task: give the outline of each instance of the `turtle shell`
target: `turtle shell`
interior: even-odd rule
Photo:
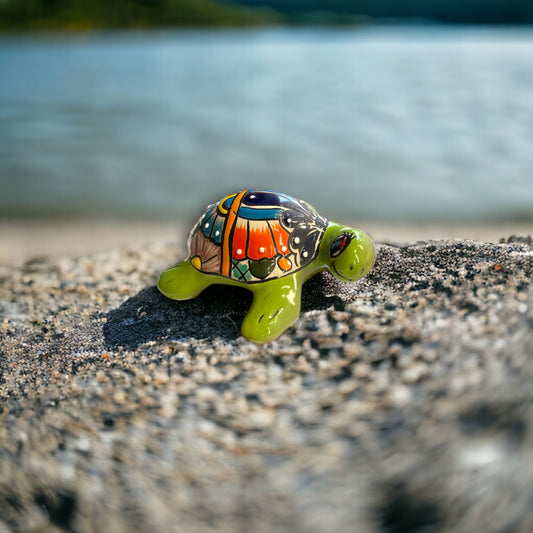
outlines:
[[[305,202],[277,192],[245,190],[228,196],[217,203],[209,206],[193,228],[189,236],[190,263],[199,271],[247,283],[259,282],[282,277],[293,273],[305,267],[317,257],[320,244],[328,222]]]

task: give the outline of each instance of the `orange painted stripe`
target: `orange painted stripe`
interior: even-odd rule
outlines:
[[[232,246],[232,257],[236,259],[243,260],[246,256],[247,247],[248,231],[248,226],[245,219],[241,219],[236,222],[235,228],[233,233]]]
[[[278,253],[285,255],[289,253],[288,244],[289,233],[284,229],[283,229],[278,221],[271,221],[270,225],[275,242]]]
[[[229,209],[226,221],[224,227],[222,241],[223,245],[222,254],[222,266],[221,273],[223,276],[230,277],[232,248],[231,245],[231,241],[238,210],[240,206],[243,197],[247,190],[244,190],[237,194],[233,200]]]

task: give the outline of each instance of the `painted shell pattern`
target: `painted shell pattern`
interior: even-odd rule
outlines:
[[[260,282],[289,275],[305,267],[317,257],[320,243],[329,222],[305,202],[277,192],[245,190],[228,196],[216,204],[210,205],[191,231],[188,240],[191,264],[202,273],[217,275],[247,283]]]

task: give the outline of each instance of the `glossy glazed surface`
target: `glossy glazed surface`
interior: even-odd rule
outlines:
[[[375,256],[375,247],[369,236],[360,230],[350,228],[325,220],[309,204],[286,195],[271,191],[251,191],[245,190],[227,196],[217,203],[210,205],[191,231],[188,242],[189,256],[186,260],[164,271],[158,281],[158,288],[167,297],[178,300],[192,299],[213,283],[244,286],[255,294],[252,305],[243,323],[241,333],[252,342],[262,343],[274,340],[296,320],[300,310],[302,284],[317,272],[327,269],[343,282],[355,281],[367,274],[372,267]]]

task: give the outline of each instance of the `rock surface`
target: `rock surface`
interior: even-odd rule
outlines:
[[[270,532],[533,531],[533,246],[525,238],[499,244],[459,241],[420,242],[413,245],[381,245],[374,272],[358,284],[344,285],[325,273],[306,283],[301,319],[275,342],[258,347],[239,336],[239,327],[251,300],[248,291],[214,286],[193,301],[167,301],[154,287],[158,272],[184,252],[164,243],[75,259],[33,259],[18,267],[0,268],[0,531],[80,531]]]

